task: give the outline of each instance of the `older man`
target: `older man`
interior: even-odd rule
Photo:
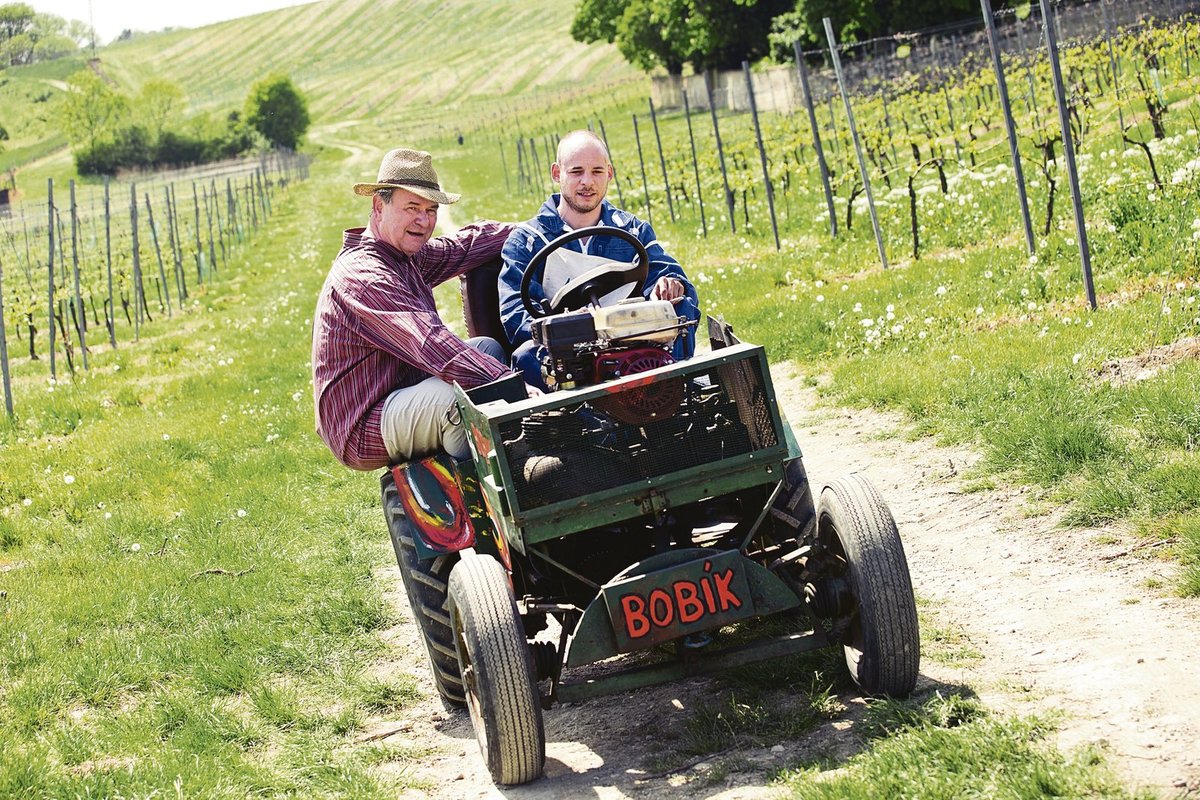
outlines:
[[[605,142],[588,130],[576,130],[561,138],[550,175],[561,191],[545,201],[536,217],[516,227],[503,248],[504,265],[499,280],[501,314],[505,330],[514,349],[513,362],[528,384],[544,389],[537,344],[531,340],[530,317],[521,300],[522,277],[532,257],[552,240],[569,231],[596,225],[620,228],[635,235],[645,247],[649,256],[648,275],[640,291],[646,297],[673,301],[679,316],[695,321],[699,319],[698,295],[677,261],[663,250],[650,225],[625,211],[616,208],[604,198],[615,174]],[[634,246],[613,236],[595,236],[565,245],[569,249],[621,262],[633,262]],[[673,354],[676,359],[690,358],[694,351],[694,332],[690,327],[677,338]],[[543,300],[546,294],[536,279],[529,287],[534,301]]]
[[[401,148],[385,154],[375,183],[356,183],[355,194],[372,197],[368,226],[345,231],[342,250],[335,259],[319,297],[315,313],[312,364],[317,431],[336,457],[349,468],[368,470],[443,450],[460,459],[469,455],[465,432],[450,413],[454,405],[453,382],[470,388],[510,374],[501,344],[482,337],[464,342],[445,326],[436,309],[432,288],[447,279],[463,274],[497,256],[513,226],[485,221],[463,227],[452,235],[432,238],[440,205],[458,202],[460,195],[442,190],[429,153]]]

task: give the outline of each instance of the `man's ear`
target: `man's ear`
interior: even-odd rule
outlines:
[[[552,179],[555,183],[560,183],[561,175],[561,168],[558,162],[552,162],[550,171]]]

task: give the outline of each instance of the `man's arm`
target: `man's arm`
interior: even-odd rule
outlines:
[[[436,376],[449,383],[457,382],[468,389],[511,373],[508,366],[466,344],[445,326],[435,310],[424,308],[421,301],[410,296],[404,289],[386,281],[374,281],[369,284],[359,286],[358,291],[346,294],[341,298],[360,325],[360,332],[375,345],[413,367]]]
[[[697,293],[680,264],[663,249],[649,223],[642,221],[637,231],[638,238],[646,249],[650,260],[647,277],[643,285],[643,294],[646,298],[676,300],[683,298],[697,299]]]
[[[528,228],[517,227],[509,236],[502,250],[503,264],[498,281],[501,320],[511,345],[515,348],[531,338],[530,325],[531,319],[521,299],[521,285],[525,271],[532,258],[546,243]],[[530,286],[531,297],[536,300],[544,299],[544,293],[540,282],[534,280]]]
[[[677,261],[665,251],[659,243],[650,224],[643,221],[636,234],[647,250],[650,261],[647,279],[643,286],[643,294],[648,298],[669,300],[674,304],[677,315],[698,323],[700,312],[697,292]],[[672,355],[677,360],[691,359],[695,349],[695,328],[688,328],[679,335],[672,349]]]
[[[484,264],[497,256],[514,226],[510,223],[491,221],[480,221],[462,227],[452,234],[431,239],[418,255],[417,260],[423,277],[429,285],[434,286]]]

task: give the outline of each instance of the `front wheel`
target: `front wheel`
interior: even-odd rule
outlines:
[[[919,668],[919,632],[914,596],[903,546],[892,515],[869,480],[856,474],[827,485],[821,493],[818,513],[817,540],[831,565],[830,581],[844,587],[834,628],[839,631],[849,672],[861,689],[868,695],[907,696],[915,686]]]
[[[545,741],[542,715],[523,628],[505,572],[494,558],[484,555],[469,555],[459,561],[451,572],[449,584],[449,601],[452,625],[460,670],[473,727],[492,778],[499,785],[515,785],[532,781],[542,774],[545,758]]]

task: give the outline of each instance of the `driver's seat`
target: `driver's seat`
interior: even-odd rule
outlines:
[[[500,317],[498,289],[498,278],[504,262],[499,255],[492,260],[459,277],[464,319],[469,336],[488,336],[498,341],[511,355],[511,347]]]

